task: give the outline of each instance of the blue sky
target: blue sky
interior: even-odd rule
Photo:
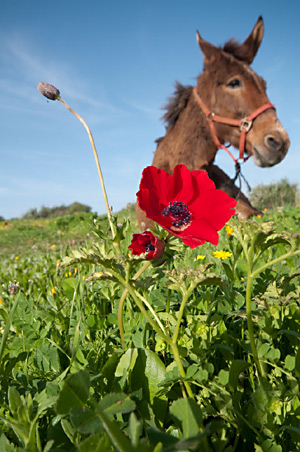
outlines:
[[[300,5],[299,0],[236,2],[189,0],[126,0],[86,0],[54,0],[50,2],[30,0],[0,0],[0,215],[8,219],[22,215],[32,207],[67,205],[75,201],[90,205],[95,212],[104,213],[105,208],[92,152],[86,131],[76,118],[58,102],[47,101],[35,88],[40,80],[53,84],[60,90],[62,98],[84,117],[92,131],[98,152],[110,203],[115,212],[134,201],[142,169],[152,162],[156,139],[164,134],[161,108],[173,91],[175,79],[184,84],[194,84],[196,76],[202,71],[203,63],[202,55],[196,41],[196,29],[207,40],[216,45],[221,45],[232,36],[242,42],[249,34],[260,15],[264,18],[265,32],[262,44],[252,65],[253,69],[267,81],[269,100],[275,104],[279,118],[288,132],[291,140],[291,147],[284,161],[272,168],[258,168],[249,160],[242,169],[251,186],[278,181],[285,176],[293,183],[299,183],[300,161],[300,116],[299,109],[300,35],[299,31]],[[229,175],[233,175],[233,164],[228,155],[219,151],[217,162]]]

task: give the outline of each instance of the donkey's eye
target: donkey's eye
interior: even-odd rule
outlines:
[[[227,87],[231,88],[232,89],[238,88],[242,86],[242,83],[240,79],[236,78],[235,78],[231,80],[227,83]]]

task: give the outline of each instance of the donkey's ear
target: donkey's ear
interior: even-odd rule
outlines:
[[[198,31],[197,31],[196,35],[198,44],[204,56],[204,63],[206,64],[214,60],[220,52],[220,49],[219,49],[213,45],[204,40],[200,35]]]
[[[251,64],[255,56],[262,41],[264,29],[263,18],[260,16],[251,33],[245,41],[236,49],[235,53],[238,58],[250,64]]]

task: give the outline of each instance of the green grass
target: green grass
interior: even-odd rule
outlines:
[[[98,216],[94,213],[77,213],[70,215],[59,216],[55,218],[21,219],[16,219],[0,222],[0,257],[3,258],[13,255],[18,256],[21,254],[27,254],[36,249],[43,251],[54,245],[58,247],[64,247],[69,244],[78,244],[85,242],[91,238],[94,218],[103,223],[105,229],[107,223],[107,219],[106,215]],[[127,218],[132,218],[134,223],[135,207],[130,205],[128,209],[124,209],[116,214],[118,221],[122,221]]]
[[[169,259],[158,267],[149,265],[135,282],[135,274],[146,262],[139,258],[132,258],[127,248],[136,227],[133,208],[117,214],[119,254],[114,253],[114,245],[108,236],[110,230],[106,217],[96,217],[92,213],[78,214],[47,220],[13,220],[0,226],[1,267],[0,276],[0,446],[0,451],[81,451],[164,452],[210,450],[218,452],[251,451],[291,452],[300,448],[300,394],[299,387],[300,365],[300,261],[299,252],[300,208],[266,212],[265,217],[242,222],[231,221],[233,232],[229,237],[224,228],[220,233],[220,244],[216,247],[208,243],[192,251],[175,238],[170,244]],[[120,335],[120,300],[126,286],[130,292],[121,311],[124,333]],[[230,252],[231,256],[222,261],[213,255],[216,250]]]

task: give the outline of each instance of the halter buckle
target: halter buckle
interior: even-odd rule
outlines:
[[[245,130],[247,132],[251,129],[253,122],[252,120],[248,120],[247,118],[243,118],[241,121],[240,128],[241,131]]]

